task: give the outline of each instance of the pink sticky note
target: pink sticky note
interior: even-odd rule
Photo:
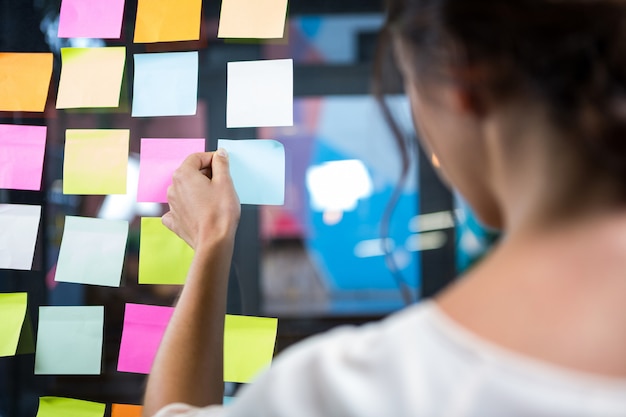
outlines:
[[[46,138],[47,126],[5,125],[0,124],[0,188],[22,190],[41,190],[42,175]]]
[[[120,39],[124,7],[124,0],[62,0],[59,21],[58,38],[73,38],[77,37],[87,38]]]
[[[167,188],[171,185],[173,173],[190,154],[205,151],[205,139],[144,139],[141,140],[140,163],[140,167],[137,202],[150,202],[167,203]]]
[[[157,306],[133,304],[126,304],[117,371],[149,374],[157,351],[166,328],[175,308]]]

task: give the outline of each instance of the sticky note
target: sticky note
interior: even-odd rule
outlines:
[[[198,52],[189,52],[154,53],[146,54],[135,54],[134,58],[135,64],[135,71],[132,108],[132,117],[174,116],[195,115],[197,110],[198,80]]]
[[[42,375],[99,375],[101,371],[101,364],[103,340],[104,306],[72,306],[66,307],[44,306],[39,308],[39,324],[37,338],[35,361],[35,374]]]
[[[224,347],[224,381],[229,382],[250,383],[258,373],[270,365],[273,356],[277,332],[278,320],[274,318],[250,317],[246,316],[226,315],[225,322]]]
[[[142,417],[142,413],[143,407],[139,405],[121,404],[112,404],[112,412],[111,417]]]
[[[141,221],[138,284],[166,284],[181,285],[185,283],[187,274],[194,255],[193,249],[183,240],[163,225],[160,217],[143,217]]]
[[[125,61],[125,47],[105,47],[101,48],[61,48],[62,64],[56,107],[57,109],[78,108],[107,108],[118,107]]]
[[[34,342],[31,325],[27,313],[27,293],[4,293],[0,295],[0,317],[3,317],[0,321],[0,357],[13,356],[17,354],[34,352]]]
[[[126,304],[117,371],[149,374],[157,351],[174,309],[173,307],[167,307],[133,304]]]
[[[119,39],[121,35],[121,31],[124,8],[124,0],[62,0],[60,11],[58,33],[58,38],[87,38],[110,39]]]
[[[36,242],[38,233],[41,214],[41,207],[33,205],[24,205],[0,204],[0,269],[30,270],[32,266]]]
[[[46,126],[8,125],[0,124],[0,188],[23,190],[40,190],[42,177],[47,128]]]
[[[70,216],[66,216],[55,277],[55,281],[118,287],[120,284],[129,226],[127,221],[119,220],[110,220]]]
[[[106,409],[106,404],[74,399],[57,397],[41,397],[39,401],[39,409],[36,417],[103,417]]]
[[[218,38],[244,38],[271,39],[282,38],[284,34],[285,23],[287,11],[287,0],[222,0],[218,32]]]
[[[53,53],[0,53],[0,111],[44,112],[53,68]]]
[[[293,126],[293,60],[289,59],[272,60],[229,62],[227,68],[227,128],[248,127],[287,126]]]
[[[138,3],[134,39],[134,43],[146,43],[180,41],[193,40],[199,40],[200,34],[201,12],[202,0],[139,0]]]
[[[68,129],[66,133],[65,151],[63,171],[63,190],[64,194],[102,195],[107,194],[125,194],[126,190],[130,131],[122,129],[106,129],[98,130]]]
[[[220,139],[217,147],[226,149],[229,155],[230,171],[236,191],[242,204],[275,205],[284,205],[285,179],[285,152],[284,147],[281,143],[274,140],[230,140]]]
[[[190,154],[205,151],[205,139],[147,139],[145,138],[141,140],[139,178],[137,200],[139,202],[152,202],[167,203],[167,188],[172,184],[172,174]]]

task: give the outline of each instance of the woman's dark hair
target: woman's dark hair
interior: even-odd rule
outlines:
[[[626,184],[626,0],[387,0],[387,21],[381,33],[377,58],[375,93],[382,98],[385,88],[384,84],[391,39],[398,37],[412,52],[414,68],[423,77],[441,77],[444,67],[462,69],[481,68],[481,78],[469,79],[470,87],[496,98],[504,98],[523,91],[541,99],[553,114],[555,120],[586,152],[597,167],[611,173]],[[390,114],[383,104],[383,111],[398,134]],[[401,147],[407,144],[399,138]]]

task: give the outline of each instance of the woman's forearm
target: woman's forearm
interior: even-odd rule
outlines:
[[[177,305],[157,353],[148,381],[144,403],[144,416],[151,416],[164,406],[178,401],[196,406],[202,406],[221,403],[223,394],[223,344],[225,311],[229,272],[233,253],[235,235],[241,211],[239,201],[230,176],[228,156],[224,150],[190,155],[172,175],[172,184],[168,189],[168,203],[171,210],[162,217],[163,224],[186,241],[196,252]]]
[[[222,403],[223,393],[223,339],[228,277],[233,250],[233,238],[226,238],[220,242],[198,248],[188,274],[187,280],[154,362],[147,386],[144,405],[144,416],[152,416],[165,405],[176,402],[181,402],[196,406],[203,406]]]

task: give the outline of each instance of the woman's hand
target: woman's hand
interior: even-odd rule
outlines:
[[[183,239],[196,251],[205,246],[210,246],[225,240],[233,240],[239,220],[241,211],[239,200],[234,188],[230,174],[228,156],[225,150],[220,149],[216,152],[196,153],[189,156],[174,173],[172,184],[168,189],[167,196],[170,209],[162,218],[163,224]]]

